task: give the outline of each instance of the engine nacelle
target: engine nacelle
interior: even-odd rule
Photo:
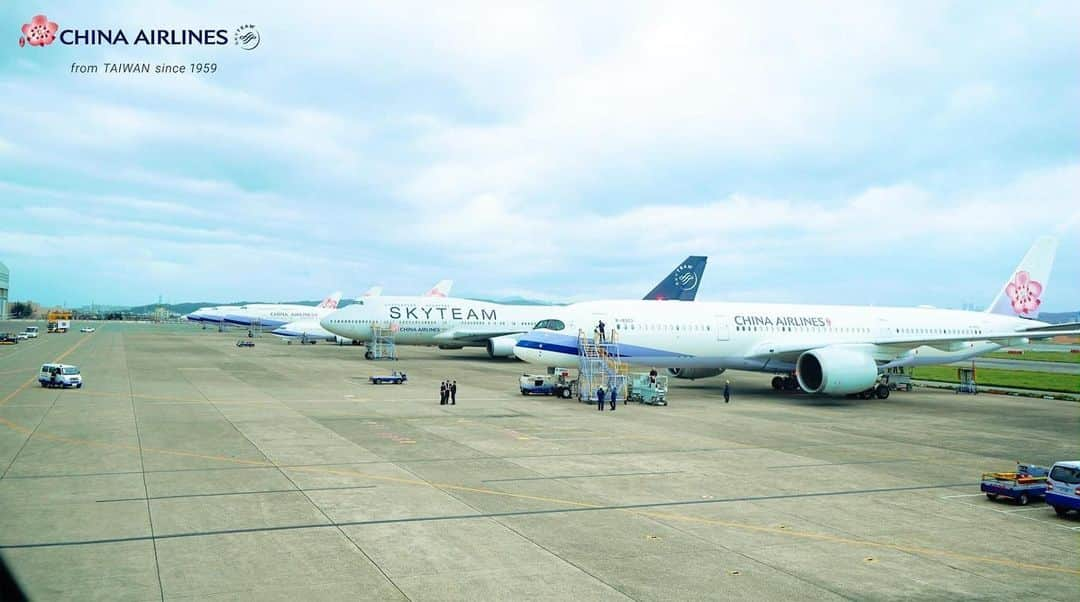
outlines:
[[[517,342],[518,338],[514,336],[507,335],[488,339],[486,346],[487,351],[490,357],[495,358],[512,358],[516,357],[514,353],[514,348]]]
[[[706,368],[669,368],[667,371],[672,377],[682,379],[691,379],[708,378],[717,376],[724,372],[724,369]]]
[[[796,375],[800,386],[808,393],[820,393],[832,395],[844,395],[862,392],[874,386],[878,379],[878,371],[877,364],[871,356],[861,351],[833,346],[805,351],[799,357],[796,364]]]

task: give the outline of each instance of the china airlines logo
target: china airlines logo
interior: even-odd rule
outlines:
[[[676,286],[685,291],[693,290],[698,284],[698,279],[696,273],[692,271],[692,266],[688,265],[681,265],[676,271],[674,277],[674,282]]]
[[[447,297],[446,293],[441,290],[437,287],[430,289],[426,296],[433,297]]]
[[[1043,285],[1038,281],[1031,279],[1028,271],[1018,271],[1011,282],[1007,285],[1005,291],[1011,302],[1012,308],[1018,314],[1023,316],[1036,312],[1041,304],[1041,295],[1043,291]]]
[[[33,17],[29,23],[23,24],[21,30],[23,35],[19,40],[19,46],[23,47],[28,43],[32,46],[36,46],[43,47],[54,42],[56,38],[56,33],[59,28],[57,23],[49,21],[47,17],[39,14]]]
[[[329,297],[322,302],[319,306],[321,308],[333,309],[337,308],[338,304],[337,300],[331,297]]]

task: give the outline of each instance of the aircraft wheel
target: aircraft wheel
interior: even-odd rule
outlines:
[[[364,355],[365,359],[370,360],[374,359],[374,355],[371,351],[367,351]]]
[[[771,382],[773,389],[779,391],[784,387],[784,378],[775,375]]]
[[[884,385],[878,385],[875,390],[876,395],[878,399],[887,399],[890,394],[890,390],[888,386]]]

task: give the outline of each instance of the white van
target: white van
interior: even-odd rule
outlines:
[[[26,334],[28,338],[38,338],[39,328],[36,326],[29,326],[25,328],[24,334]]]
[[[1047,478],[1047,485],[1045,502],[1052,507],[1059,516],[1063,516],[1070,510],[1080,510],[1080,461],[1061,461],[1053,465]]]
[[[47,363],[42,365],[38,380],[42,387],[70,387],[81,388],[83,384],[80,371],[78,367],[73,365],[51,363]]]

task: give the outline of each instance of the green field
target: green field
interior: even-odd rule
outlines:
[[[996,386],[1073,393],[1080,393],[1080,379],[1077,375],[985,368],[977,368],[976,381],[979,387]],[[924,366],[914,368],[913,379],[947,382],[958,382],[957,368],[948,366]]]
[[[1026,351],[1022,354],[1011,354],[1003,352],[999,352],[988,354],[984,357],[1018,360],[1041,361],[1067,363],[1076,363],[1080,364],[1080,353],[1057,352],[1051,351]]]

